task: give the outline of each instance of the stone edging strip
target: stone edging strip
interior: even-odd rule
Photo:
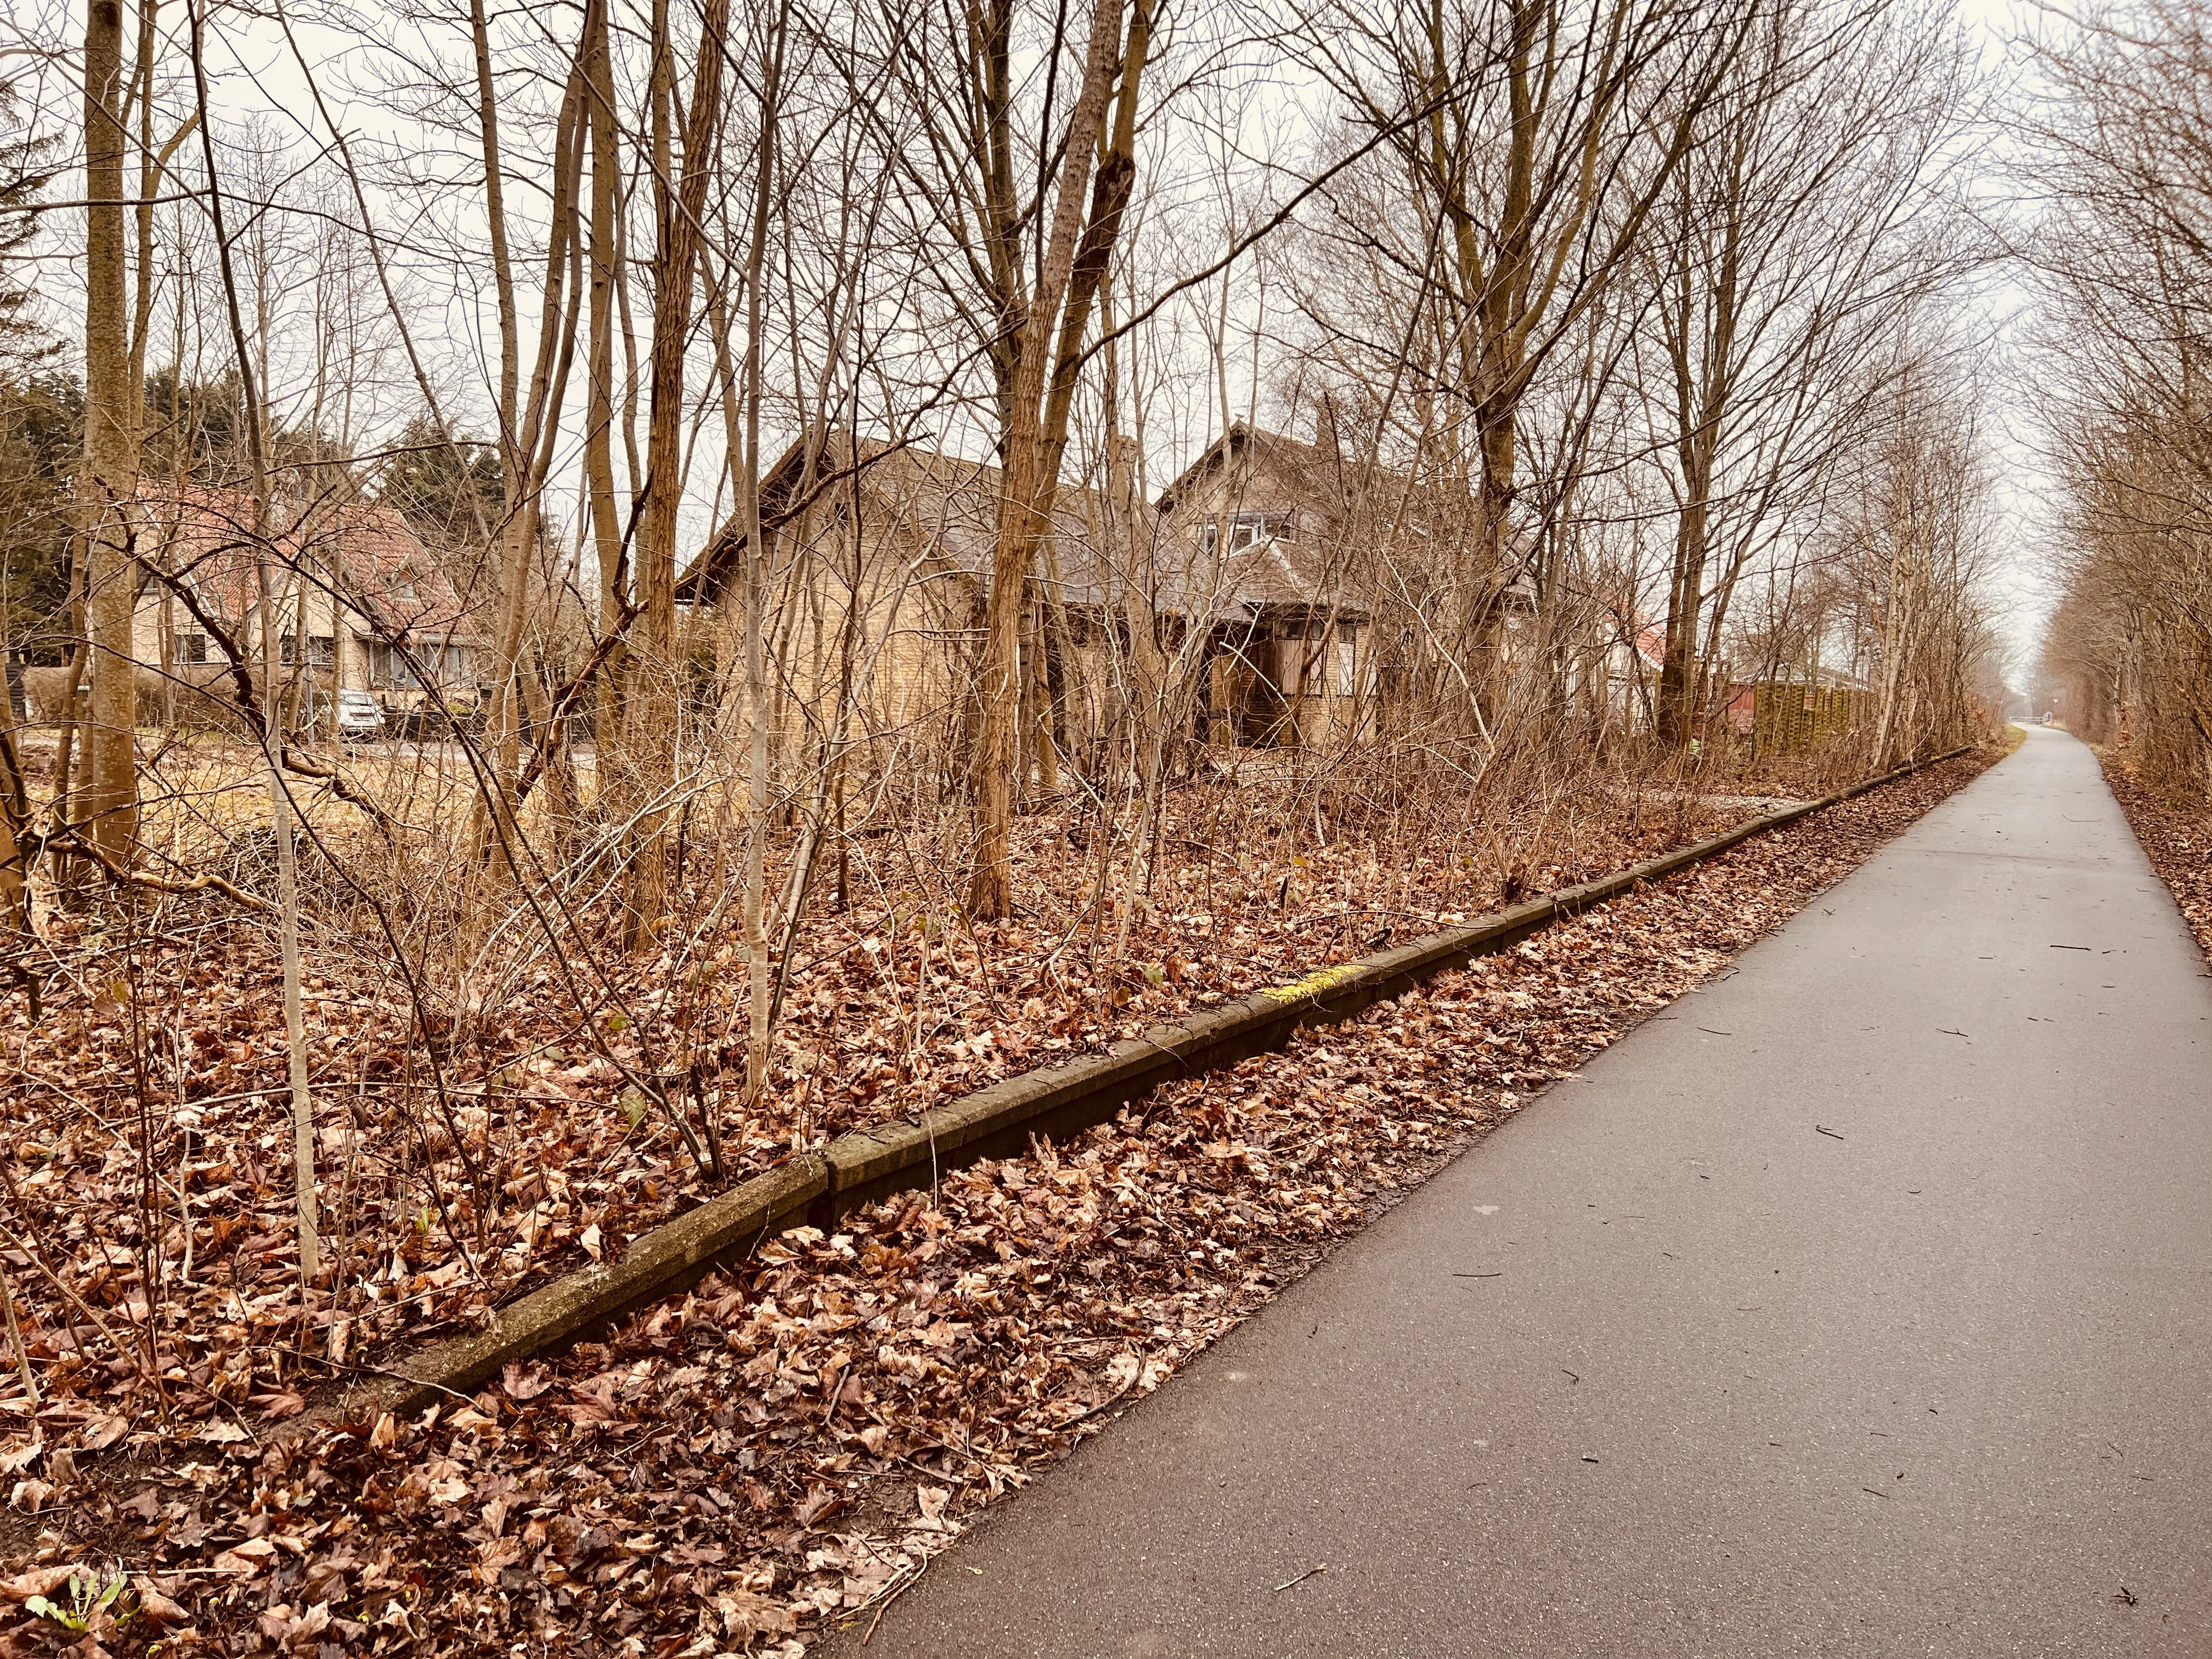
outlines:
[[[1339,1022],[1475,957],[1500,951],[1558,921],[1725,853],[1748,840],[1972,750],[1969,744],[1808,802],[1761,815],[1718,836],[1368,957],[1334,966],[1115,1044],[1104,1052],[1006,1079],[923,1114],[920,1121],[861,1129],[742,1183],[631,1241],[620,1261],[571,1273],[500,1310],[487,1330],[431,1345],[401,1360],[371,1392],[395,1413],[417,1412],[439,1401],[471,1394],[505,1367],[605,1330],[639,1306],[688,1288],[717,1264],[746,1256],[763,1237],[805,1221],[826,1226],[851,1210],[900,1190],[934,1184],[941,1171],[986,1158],[1025,1153],[1034,1135],[1062,1139],[1102,1121],[1161,1084],[1285,1046],[1298,1026]]]

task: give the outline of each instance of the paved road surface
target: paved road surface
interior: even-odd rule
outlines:
[[[1490,1138],[1115,1426],[992,1516],[889,1610],[871,1656],[1354,1656],[2212,1655],[2212,989],[2183,927],[2082,745],[2044,730],[1710,987],[1679,1002]]]

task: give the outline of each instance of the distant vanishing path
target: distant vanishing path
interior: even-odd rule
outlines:
[[[2081,744],[2039,729],[2020,751],[1946,803],[1711,986],[1668,1009],[1476,1147],[1036,1486],[995,1510],[887,1612],[869,1656],[1356,1656],[2212,1655],[2212,991],[2191,940]]]

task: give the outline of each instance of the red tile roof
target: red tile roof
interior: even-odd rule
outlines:
[[[142,558],[184,581],[229,627],[241,624],[258,599],[260,561],[270,559],[272,576],[291,574],[335,590],[345,605],[374,623],[375,631],[465,635],[475,634],[473,617],[447,573],[422,546],[396,509],[366,502],[276,501],[257,530],[252,497],[240,491],[142,479],[138,497],[145,516],[138,545]]]

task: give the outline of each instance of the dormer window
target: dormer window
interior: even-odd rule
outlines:
[[[1240,512],[1207,520],[1201,529],[1201,550],[1211,556],[1217,549],[1225,524],[1228,538],[1225,550],[1233,555],[1267,541],[1292,539],[1297,516],[1291,513]]]

